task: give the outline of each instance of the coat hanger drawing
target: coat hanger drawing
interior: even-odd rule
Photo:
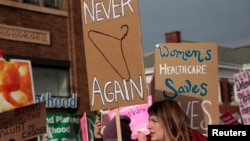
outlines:
[[[123,41],[127,36],[129,28],[128,25],[122,25],[121,28],[121,32],[123,33],[122,37],[116,37],[109,34],[104,33],[99,31],[94,30],[90,30],[88,33],[88,37],[93,44],[97,49],[99,51],[100,55],[102,55],[107,62],[112,68],[121,78],[126,80],[127,82],[130,78],[130,74],[126,60],[124,53],[124,50]]]

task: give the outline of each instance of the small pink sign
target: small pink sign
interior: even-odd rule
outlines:
[[[241,73],[234,74],[234,80],[237,96],[239,100],[239,106],[242,119],[244,125],[250,125],[250,111],[249,113],[250,105],[250,73],[249,71],[245,71],[243,72],[239,72]]]
[[[82,131],[82,137],[83,141],[89,141],[88,136],[87,120],[87,118],[86,114],[85,112],[80,120],[81,127]]]
[[[152,103],[152,99],[151,96],[148,96],[148,102],[147,104],[133,105],[134,106],[119,107],[119,111],[120,115],[126,115],[131,119],[130,126],[132,133],[131,137],[132,139],[136,139],[138,135],[137,132],[138,131],[142,131],[147,135],[149,134],[149,130],[147,129],[148,119],[149,117],[147,112],[148,108]],[[115,115],[115,110],[110,110],[108,114],[111,120]]]

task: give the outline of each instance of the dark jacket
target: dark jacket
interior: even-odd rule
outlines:
[[[94,141],[103,141],[103,139],[101,138],[94,138]]]

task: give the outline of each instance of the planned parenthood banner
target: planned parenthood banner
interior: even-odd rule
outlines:
[[[80,141],[82,140],[80,126],[80,117],[79,115],[71,114],[65,113],[67,114],[47,114],[47,119],[46,117],[47,123],[47,132],[49,141],[69,141],[67,140],[74,141]],[[39,138],[42,139],[42,137]]]

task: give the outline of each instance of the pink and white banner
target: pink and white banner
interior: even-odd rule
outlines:
[[[120,115],[126,115],[131,119],[130,126],[132,133],[131,137],[132,139],[136,139],[137,137],[137,131],[142,131],[147,135],[149,134],[149,130],[147,128],[148,121],[149,117],[147,112],[148,108],[152,103],[152,97],[150,96],[148,96],[148,103],[146,104],[132,105],[134,106],[119,107],[119,111]],[[110,110],[108,114],[111,120],[115,115],[115,110]]]
[[[242,118],[244,126],[245,125],[250,125],[250,72],[247,71],[235,74],[234,75],[234,79],[235,85],[237,96],[239,100],[239,105],[240,111]]]

